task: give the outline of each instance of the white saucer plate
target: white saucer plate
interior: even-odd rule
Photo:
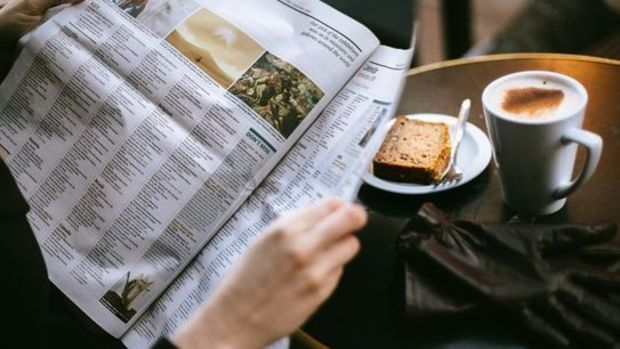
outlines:
[[[428,185],[387,181],[374,176],[372,172],[372,164],[364,175],[363,180],[369,185],[390,192],[402,194],[429,194],[452,189],[467,183],[476,177],[486,169],[492,157],[492,150],[490,142],[485,133],[473,124],[468,122],[465,128],[462,141],[458,152],[456,162],[463,172],[463,176],[460,181],[446,184],[441,184],[436,186],[432,184]],[[408,119],[444,123],[450,127],[451,140],[453,139],[457,122],[457,118],[452,116],[437,114],[412,114],[406,116]],[[394,118],[384,125],[386,131],[393,126]]]

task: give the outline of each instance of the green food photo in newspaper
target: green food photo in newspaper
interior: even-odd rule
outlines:
[[[324,95],[323,91],[305,75],[290,64],[268,52],[266,52],[229,90],[261,116],[281,134],[287,138],[303,120]]]

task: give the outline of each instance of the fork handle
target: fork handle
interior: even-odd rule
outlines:
[[[454,162],[456,159],[456,155],[462,139],[464,133],[464,129],[466,125],[469,115],[471,107],[471,100],[467,99],[463,101],[459,114],[455,136],[454,144],[452,148],[451,157],[451,162]]]

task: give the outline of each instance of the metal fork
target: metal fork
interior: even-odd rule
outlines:
[[[449,162],[435,186],[450,184],[460,181],[462,177],[462,170],[458,167],[456,159],[457,159],[457,155],[464,131],[464,129],[468,119],[471,107],[471,102],[469,99],[465,99],[462,103],[459,113],[455,135],[451,151]]]

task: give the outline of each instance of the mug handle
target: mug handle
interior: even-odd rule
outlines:
[[[574,180],[569,183],[559,186],[553,193],[553,199],[560,199],[569,195],[575,191],[592,176],[599,162],[602,151],[603,143],[602,139],[599,135],[577,128],[571,128],[563,136],[561,140],[562,144],[575,143],[583,146],[586,151],[585,163],[581,171]]]

